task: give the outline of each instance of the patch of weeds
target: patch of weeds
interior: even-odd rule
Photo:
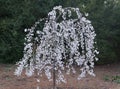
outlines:
[[[111,81],[111,80],[110,76],[106,75],[105,75],[103,79],[106,81]]]
[[[106,81],[114,82],[120,84],[120,76],[115,75],[117,76],[111,76],[105,75],[103,79]]]
[[[120,76],[112,76],[112,81],[117,83],[120,84]]]

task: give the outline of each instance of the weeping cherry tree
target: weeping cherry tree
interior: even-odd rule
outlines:
[[[32,76],[36,71],[39,76],[42,76],[43,72],[44,72],[48,79],[48,80],[53,81],[54,87],[55,89],[56,83],[66,82],[63,71],[66,70],[67,75],[68,74],[72,73],[70,72],[76,73],[75,65],[79,66],[80,69],[78,78],[77,79],[79,80],[84,77],[85,77],[87,73],[93,76],[95,76],[93,69],[94,67],[94,63],[95,59],[97,62],[98,58],[97,59],[96,54],[100,53],[97,50],[94,45],[96,44],[95,39],[96,34],[95,33],[94,29],[90,21],[85,18],[87,17],[82,15],[79,9],[80,8],[71,8],[73,7],[62,8],[62,6],[57,6],[53,8],[53,10],[48,13],[48,17],[46,18],[41,19],[34,24],[31,28],[27,29],[25,29],[26,34],[24,46],[24,53],[23,57],[17,64],[18,66],[15,72],[15,75],[21,75],[22,71],[25,70],[25,74],[28,76]],[[36,29],[37,27],[41,22],[44,23],[42,30]]]

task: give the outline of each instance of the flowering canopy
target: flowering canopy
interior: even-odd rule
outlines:
[[[38,75],[41,75],[42,77],[42,73],[45,72],[45,74],[50,81],[52,77],[52,74],[53,64],[55,65],[55,69],[57,72],[57,83],[62,82],[66,82],[66,81],[63,74],[63,70],[67,69],[67,72],[65,73],[69,74],[71,72],[75,73],[76,71],[73,65],[75,64],[76,65],[80,67],[80,74],[77,79],[82,79],[80,78],[85,77],[86,73],[91,74],[89,75],[95,76],[95,74],[93,72],[94,64],[94,60],[98,60],[98,58],[94,55],[98,54],[98,51],[95,49],[94,44],[95,44],[94,40],[96,35],[93,26],[91,25],[91,21],[87,20],[86,17],[82,16],[82,15],[79,10],[79,8],[74,8],[70,7],[66,8],[62,8],[62,6],[57,6],[53,8],[53,10],[48,13],[48,18],[42,19],[35,23],[34,26],[29,29],[25,29],[25,32],[28,32],[25,38],[26,42],[25,43],[24,51],[24,55],[21,61],[18,62],[18,66],[19,65],[15,72],[16,75],[20,75],[25,68],[26,72],[26,75],[30,76],[34,74],[34,71],[37,71]],[[42,31],[38,30],[36,30],[37,25],[44,20],[45,20],[45,23]]]

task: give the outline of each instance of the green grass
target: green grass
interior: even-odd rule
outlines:
[[[103,79],[108,82],[114,82],[118,84],[120,84],[120,76],[116,75],[115,76],[111,76],[105,75]]]

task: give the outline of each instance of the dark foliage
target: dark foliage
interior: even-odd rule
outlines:
[[[88,18],[92,21],[93,24],[97,34],[97,38],[96,40],[98,44],[97,45],[98,48],[100,52],[99,56],[100,60],[98,63],[101,64],[108,63],[112,63],[118,61],[120,61],[119,56],[120,58],[120,1],[118,0],[118,3],[115,3],[111,0],[105,6],[104,3],[105,0],[71,0],[0,0],[0,62],[5,63],[13,63],[17,61],[22,57],[23,52],[23,46],[25,33],[23,32],[24,28],[29,28],[37,19],[42,18],[47,16],[47,14],[54,6],[61,5],[64,7],[68,6],[79,7],[82,13],[83,12],[88,12],[89,14]],[[84,3],[84,7],[83,5]]]

